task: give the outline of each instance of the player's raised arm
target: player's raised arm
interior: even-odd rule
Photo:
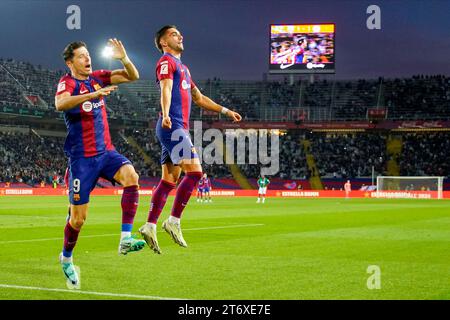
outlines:
[[[240,114],[222,106],[218,104],[213,101],[208,97],[202,94],[198,88],[194,87],[191,91],[192,99],[193,100],[195,104],[204,109],[217,112],[217,113],[221,113],[226,115],[235,122],[239,122],[242,118]]]
[[[170,129],[172,125],[171,120],[169,116],[169,112],[171,103],[172,96],[173,80],[168,78],[160,80],[161,96],[162,119],[162,127],[166,129]]]
[[[139,73],[137,69],[131,61],[127,55],[126,51],[121,41],[115,39],[109,39],[108,45],[112,48],[112,58],[116,59],[121,61],[125,69],[119,69],[111,71],[111,84],[117,84],[124,83],[137,80],[139,79]]]

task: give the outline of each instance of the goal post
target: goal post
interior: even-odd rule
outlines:
[[[434,176],[377,176],[377,196],[382,198],[385,192],[393,192],[398,194],[400,199],[402,194],[403,194],[405,198],[434,198],[443,199],[443,183],[444,177]],[[428,197],[425,195],[431,195]]]

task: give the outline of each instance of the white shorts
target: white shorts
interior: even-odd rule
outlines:
[[[259,194],[266,194],[267,188],[268,187],[266,187],[261,188],[260,186],[258,193]]]

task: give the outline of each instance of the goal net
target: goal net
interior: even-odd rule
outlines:
[[[377,176],[377,197],[408,198],[435,198],[442,199],[443,181],[444,177],[430,176],[414,176],[410,177],[406,176]]]

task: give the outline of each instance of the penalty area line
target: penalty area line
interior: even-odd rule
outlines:
[[[165,297],[146,295],[124,294],[117,293],[99,292],[92,291],[72,290],[67,289],[49,288],[40,287],[22,286],[16,285],[0,284],[0,288],[20,289],[25,290],[34,290],[39,291],[58,292],[71,293],[91,295],[104,296],[116,297],[131,298],[140,299],[163,300],[189,300],[187,299],[179,298]]]
[[[182,230],[184,231],[189,231],[208,230],[221,229],[236,228],[251,227],[264,226],[264,224],[242,224],[240,225],[232,225],[222,226],[208,227],[192,228],[188,228]],[[12,240],[0,241],[0,246],[1,244],[20,243],[35,242],[48,241],[52,241],[63,240],[63,236],[58,238],[46,238],[36,239],[16,240]],[[108,234],[92,235],[80,236],[80,238],[93,238],[100,237],[121,236],[117,233],[113,233],[115,234]],[[157,232],[163,232],[165,231],[160,230]]]

